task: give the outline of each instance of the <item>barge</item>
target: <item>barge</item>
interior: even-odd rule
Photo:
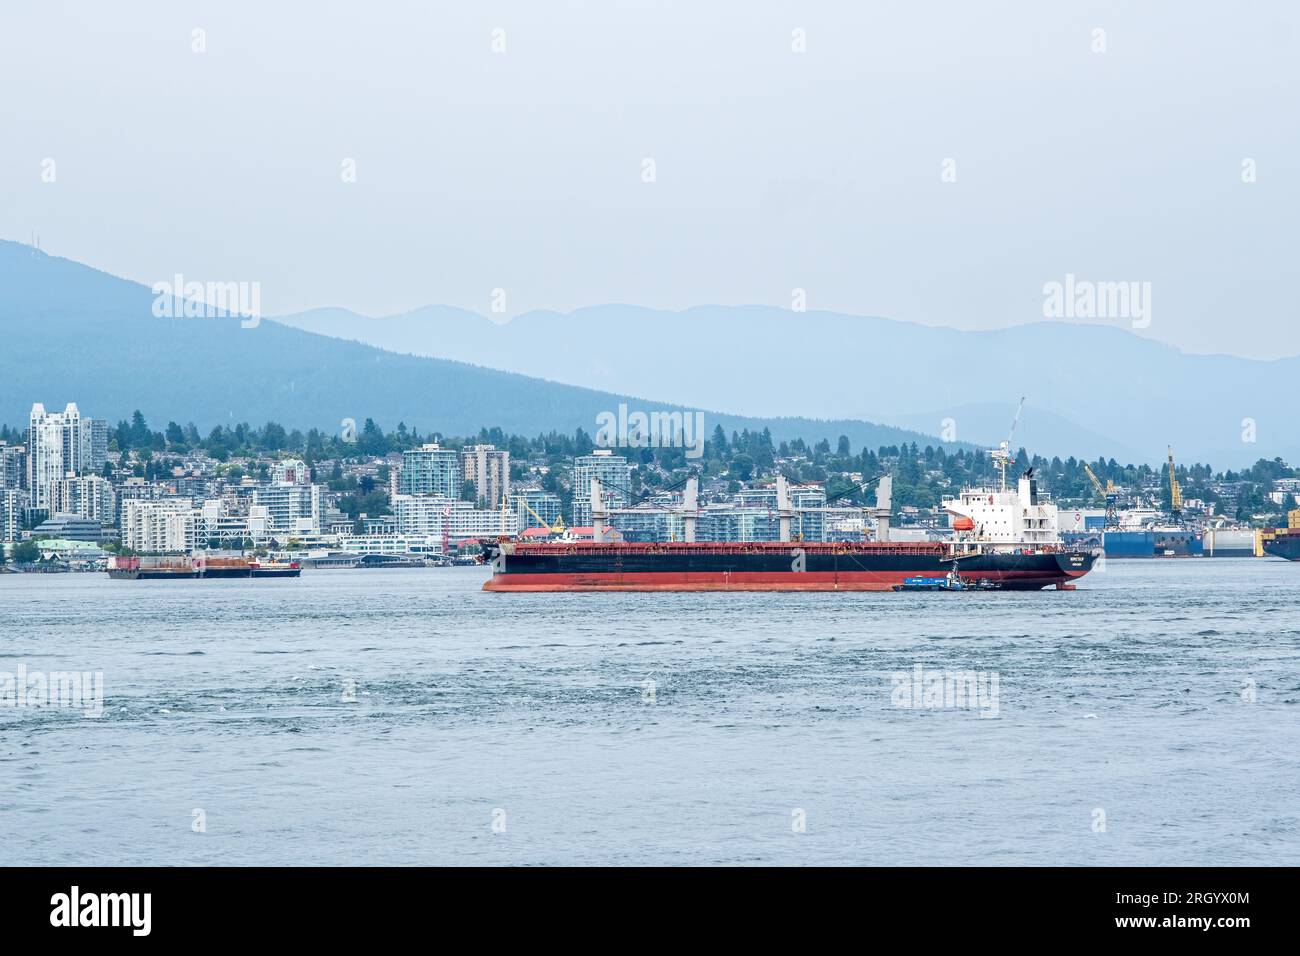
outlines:
[[[603,540],[607,513],[599,481],[592,480],[593,541],[529,542],[504,538],[479,542],[494,573],[482,589],[503,592],[626,591],[888,591],[933,589],[1038,590],[1051,586],[1066,590],[1093,567],[1095,552],[1065,547],[1057,532],[1056,507],[1039,494],[1031,468],[1013,489],[1006,488],[1005,469],[1000,489],[970,489],[943,504],[953,519],[954,537],[944,541],[889,541],[891,478],[881,477],[875,509],[876,540],[819,542],[794,540],[789,531],[794,514],[785,478],[777,477],[776,497],[781,529],[778,542],[695,542],[696,480],[688,481],[682,511],[686,540],[679,542],[620,542]],[[1002,465],[1011,460],[1004,447]]]
[[[110,578],[118,580],[178,580],[208,578],[276,578],[301,576],[301,566],[298,561],[287,562],[277,561],[263,562],[253,558],[236,557],[174,556],[139,556],[110,558],[107,572]]]

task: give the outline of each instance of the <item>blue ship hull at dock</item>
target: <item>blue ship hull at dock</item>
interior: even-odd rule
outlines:
[[[1180,529],[1158,529],[1141,531],[1106,531],[1103,535],[1103,549],[1107,558],[1199,557],[1203,554],[1203,541],[1200,535],[1193,531]]]

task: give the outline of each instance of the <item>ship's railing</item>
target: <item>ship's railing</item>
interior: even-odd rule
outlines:
[[[952,542],[954,551],[960,553],[965,552],[970,554],[987,553],[1038,554],[1063,553],[1087,550],[1060,542],[1006,541],[1005,542],[969,539],[959,539]]]
[[[807,553],[853,555],[884,553],[930,555],[947,553],[947,545],[942,542],[792,542],[698,542],[691,544],[680,542],[612,542],[607,543],[585,542],[517,542],[514,547],[514,554],[607,554],[612,551],[634,555],[657,554],[687,555],[704,553],[749,555],[777,553],[788,554],[799,548]]]

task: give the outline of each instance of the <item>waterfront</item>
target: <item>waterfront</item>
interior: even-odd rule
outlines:
[[[0,861],[9,864],[404,864],[411,863],[632,864],[1300,864],[1300,566],[1276,560],[1109,561],[1072,592],[965,594],[492,594],[479,591],[486,569],[321,571],[282,581],[113,582],[103,574],[0,575],[0,669],[103,671],[104,716],[86,719],[76,710],[0,708]],[[974,670],[999,676],[997,717],[986,720],[977,709],[896,707],[890,675],[925,669]]]

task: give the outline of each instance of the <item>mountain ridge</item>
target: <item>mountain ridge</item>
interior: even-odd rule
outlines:
[[[1261,457],[1300,458],[1300,440],[1287,420],[1288,382],[1300,378],[1300,356],[1269,360],[1186,353],[1169,344],[1109,325],[1043,320],[1001,329],[969,331],[886,318],[815,311],[800,313],[768,306],[696,306],[678,311],[613,305],[585,307],[565,313],[537,309],[503,323],[455,306],[428,306],[376,318],[324,308],[276,318],[284,324],[406,352],[474,361],[584,387],[607,387],[614,381],[629,391],[644,391],[650,383],[692,405],[729,407],[750,415],[824,416],[827,410],[939,434],[950,419],[958,438],[987,446],[1004,439],[1019,398],[1028,395],[1022,441],[1043,453],[1157,463],[1171,444],[1183,459],[1221,462],[1239,468]],[[1255,442],[1246,441],[1248,420],[1254,421]],[[725,367],[745,375],[718,373]]]
[[[423,432],[468,436],[487,426],[527,435],[581,428],[594,435],[598,414],[626,402],[644,410],[704,410],[707,431],[771,428],[775,439],[835,440],[844,433],[857,448],[903,443],[942,444],[929,434],[860,420],[736,415],[685,404],[557,383],[471,363],[409,355],[303,331],[264,318],[256,328],[242,328],[237,318],[160,318],[153,314],[154,293],[142,284],[14,242],[0,242],[0,421],[22,427],[34,401],[54,408],[75,400],[84,414],[116,421],[140,409],[156,427],[170,420],[210,428],[218,424],[278,422],[288,428],[338,430],[344,418],[372,418],[389,429],[402,422]]]

